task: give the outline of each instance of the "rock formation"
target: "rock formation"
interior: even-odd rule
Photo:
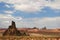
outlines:
[[[10,25],[8,29],[3,33],[3,36],[21,36],[22,34],[18,29],[17,31],[17,29],[14,21],[12,21],[12,25]],[[23,34],[23,35],[27,35],[25,34]]]

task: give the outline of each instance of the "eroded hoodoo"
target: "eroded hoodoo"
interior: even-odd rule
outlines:
[[[14,21],[12,21],[12,23],[9,27],[3,34],[3,36],[21,36],[22,34],[19,30],[17,30],[16,26]],[[27,35],[28,34],[24,34],[23,35]]]

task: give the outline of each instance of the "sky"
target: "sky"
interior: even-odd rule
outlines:
[[[34,28],[32,27],[42,28],[46,26],[48,28],[60,28],[60,0],[0,0],[0,28],[8,28],[9,25],[11,25],[11,21],[15,21],[16,23],[16,27],[19,28]]]

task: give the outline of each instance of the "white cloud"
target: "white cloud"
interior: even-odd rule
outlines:
[[[15,17],[9,14],[5,15],[6,14],[2,15],[4,14],[0,14],[0,19],[3,20],[1,19],[9,20],[13,21],[11,20],[21,20],[23,18],[21,17]]]
[[[16,22],[16,24],[17,28],[26,27],[36,27],[41,28],[45,26],[48,28],[59,28],[60,26],[60,17],[52,17],[40,18],[25,18],[19,17],[15,17],[11,15],[4,15],[0,14],[0,27],[5,28],[6,28],[10,25],[12,20]]]
[[[4,14],[0,14],[0,28],[7,28],[11,23],[11,21],[19,21],[23,19],[20,17],[15,17],[11,15],[7,14],[9,15],[4,15],[6,14],[2,15]]]
[[[10,6],[8,5],[4,5],[8,8],[10,8]]]
[[[12,14],[14,12],[10,11],[6,11],[4,12],[8,14],[6,15],[4,15],[0,14],[0,24],[1,26],[0,27],[6,27],[10,24],[10,22],[8,22],[13,20],[16,21],[17,27],[35,27],[33,26],[40,27],[47,26],[49,28],[53,28],[57,27],[55,28],[60,27],[60,17],[56,17],[50,18],[49,17],[45,18],[30,18],[24,19],[21,17],[15,17],[9,14]],[[28,12],[26,11],[31,12],[41,11],[42,8],[44,8],[44,6],[47,6],[53,9],[60,9],[60,0],[51,1],[49,0],[48,1],[44,0],[17,0],[19,1],[15,0],[0,0],[1,3],[2,1],[10,4],[14,4],[13,7],[17,10]],[[9,6],[7,5],[5,6],[9,8]],[[7,26],[6,26],[6,25],[7,25]]]
[[[19,27],[36,27],[41,28],[45,26],[48,28],[59,28],[60,26],[60,17],[55,17],[51,18],[47,17],[45,18],[34,18],[22,19],[21,21],[17,21],[16,23],[18,28]]]
[[[60,9],[60,0],[56,0],[53,2],[47,2],[49,3],[45,5],[48,6],[52,8],[53,9]]]
[[[13,7],[17,10],[28,12],[32,12],[41,11],[39,8],[39,6],[33,5],[29,5],[23,4],[21,5],[16,5]],[[42,6],[41,9],[43,8]]]
[[[8,11],[4,11],[4,13],[9,14],[13,14],[14,12],[15,11],[10,11],[6,10]]]
[[[28,12],[26,11],[31,12],[41,11],[42,7],[43,9],[45,5],[46,6],[53,8],[51,9],[60,9],[60,0],[53,0],[55,1],[50,0],[46,1],[47,0],[17,0],[19,1],[15,0],[0,0],[0,3],[2,1],[7,3],[14,4],[13,7],[17,10]]]

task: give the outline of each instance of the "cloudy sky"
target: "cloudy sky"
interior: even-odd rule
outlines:
[[[18,28],[20,28],[25,27],[23,28],[27,27],[25,28],[31,27],[29,28],[34,27],[41,28],[45,26],[48,28],[60,28],[60,0],[0,0],[0,28],[8,28],[8,26],[12,24],[11,23],[12,20],[16,22],[17,29]]]

